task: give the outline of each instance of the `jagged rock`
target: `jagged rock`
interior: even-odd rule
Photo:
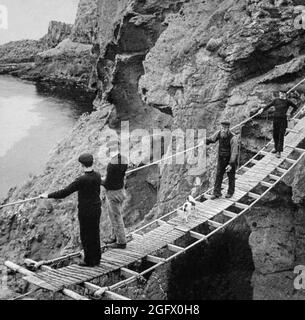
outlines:
[[[97,9],[98,0],[80,0],[77,13],[76,20],[74,24],[72,29],[71,40],[74,42],[78,42],[88,44],[94,43],[97,37],[98,12]]]
[[[212,40],[211,38],[207,44],[206,49],[209,51],[213,52],[217,50],[220,46],[222,42],[222,39],[216,39],[212,38]]]
[[[46,35],[41,39],[39,40],[44,43],[45,43],[46,48],[52,48],[54,47],[69,36],[70,36],[72,29],[72,25],[70,24],[62,23],[64,22],[51,21],[49,24],[48,31]]]
[[[21,40],[23,41],[10,42],[1,46],[0,47],[0,61],[1,65],[15,63],[33,62],[37,54],[45,49],[45,45],[34,40]]]
[[[47,34],[39,40],[28,40],[14,41],[0,46],[0,64],[7,64],[29,62],[34,62],[36,56],[39,53],[55,46],[70,35],[71,31],[72,25],[60,22],[54,21],[50,21]]]
[[[254,210],[248,217],[249,224],[252,226],[252,232],[249,241],[251,247],[256,270],[261,274],[268,274],[281,272],[293,269],[295,260],[294,251],[295,243],[293,223],[294,218],[293,211],[287,214],[287,209],[283,210],[276,210],[268,209],[263,211],[261,207],[260,210]]]
[[[0,47],[0,74],[11,74],[25,79],[45,82],[61,86],[79,87],[86,91],[92,90],[89,86],[93,63],[91,57],[92,41],[94,41],[94,37],[88,38],[89,29],[95,28],[96,32],[96,20],[92,19],[92,12],[97,12],[96,7],[92,7],[94,1],[84,1],[80,3],[77,17],[74,25],[53,21],[50,22],[47,34],[38,41],[32,40],[13,42],[4,45]],[[33,64],[24,65],[20,62],[32,62]],[[83,9],[88,7],[91,9],[83,11]],[[12,63],[19,63],[19,65],[14,64],[12,67]]]
[[[264,276],[260,274],[255,272],[252,279],[252,283],[254,288],[253,298],[256,300],[304,300],[305,296],[303,290],[296,291],[293,284],[296,277],[296,274],[293,273],[293,271],[284,271],[286,272],[272,274]]]

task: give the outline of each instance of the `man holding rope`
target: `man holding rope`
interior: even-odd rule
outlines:
[[[79,157],[79,161],[81,164],[85,174],[78,178],[66,188],[56,192],[48,194],[42,194],[39,198],[46,199],[50,198],[53,199],[62,199],[67,197],[75,192],[78,192],[78,214],[80,229],[80,235],[82,244],[84,251],[84,261],[80,266],[92,267],[99,266],[101,257],[100,233],[99,224],[100,226],[101,206],[100,194],[101,178],[100,174],[93,170],[93,164],[94,160],[92,154],[84,154]]]
[[[298,109],[296,105],[291,101],[287,99],[287,95],[285,91],[280,91],[279,97],[263,108],[258,111],[259,115],[273,107],[275,108],[273,119],[273,128],[274,150],[271,152],[275,154],[277,158],[281,158],[281,154],[283,151],[284,145],[284,141],[286,130],[288,126],[288,120],[294,116]],[[290,107],[294,108],[291,113],[287,119],[287,113]]]

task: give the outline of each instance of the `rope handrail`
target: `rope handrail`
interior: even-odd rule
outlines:
[[[196,149],[205,144],[205,141],[201,143],[196,145],[195,146],[177,153],[149,164],[142,166],[138,168],[127,171],[126,174],[129,175],[133,173],[144,169],[155,165],[161,163],[178,156],[179,155],[184,154]],[[40,199],[40,197],[37,197],[33,198],[22,200],[16,202],[10,203],[3,205],[0,206],[0,209],[11,206],[25,203]],[[249,118],[245,120],[231,129],[232,131],[238,128],[249,121],[256,117],[259,113],[256,113],[256,114]]]
[[[133,173],[144,169],[155,165],[161,163],[178,156],[179,155],[184,154],[196,149],[205,144],[205,142],[202,142],[190,148],[177,153],[149,164],[142,166],[138,168],[127,171],[126,174],[129,175]],[[40,199],[40,197],[35,197],[33,198],[27,199],[3,205],[0,205],[0,209],[11,206],[25,203]],[[253,119],[261,113],[259,111],[252,116],[246,119],[232,128],[231,127],[231,131],[233,131],[241,127],[245,124]],[[305,81],[305,79],[301,81],[291,89],[286,93],[288,94],[291,92],[301,84]],[[300,112],[301,112],[304,107],[294,116],[293,120]],[[110,112],[108,116],[107,119],[110,115]]]
[[[16,205],[17,205],[29,202],[40,199],[40,197],[36,197],[32,198],[23,200],[21,200],[11,203],[5,204],[0,206],[0,209],[11,206]]]
[[[142,166],[138,168],[127,171],[126,174],[130,174],[141,170],[145,168],[147,168],[166,161],[173,158],[178,156],[179,155],[187,153],[200,147],[201,146],[205,145],[205,142],[202,142],[192,147],[182,151],[174,154],[165,158],[163,158],[152,163]],[[243,121],[237,125],[230,129],[233,131],[237,129],[256,117],[256,116],[260,114],[258,111],[257,113]]]
[[[177,210],[182,209],[183,205],[181,205],[174,210],[154,220],[135,230],[130,233],[130,235],[134,234],[143,230],[157,222],[157,221],[168,217],[175,213]],[[239,169],[239,171],[244,168],[249,164],[250,164],[252,160],[258,156],[261,152],[272,144],[272,141],[271,141],[267,144],[261,149],[250,159],[242,166]],[[212,186],[211,188],[207,190],[202,194],[195,198],[195,200],[197,200],[202,197],[203,194],[207,194],[212,191],[213,191],[214,188]],[[301,114],[305,107],[305,104],[294,116],[292,119],[294,119],[298,118],[300,114]],[[225,182],[229,179],[227,178],[223,181]],[[237,127],[237,126],[232,129],[232,130]],[[252,118],[255,116],[251,117]]]

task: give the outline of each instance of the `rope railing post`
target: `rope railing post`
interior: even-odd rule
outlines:
[[[241,131],[239,139],[238,154],[238,169],[240,169],[241,157],[242,140],[242,131]]]

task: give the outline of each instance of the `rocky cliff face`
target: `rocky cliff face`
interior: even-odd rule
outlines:
[[[13,64],[25,62],[34,62],[35,58],[37,54],[47,49],[54,47],[71,34],[72,25],[67,24],[60,22],[54,21],[50,21],[47,34],[39,40],[26,40],[11,42],[0,46],[0,64]]]
[[[46,186],[50,191],[64,186],[78,174],[77,157],[81,152],[88,151],[98,156],[102,142],[109,129],[115,129],[119,134],[121,120],[128,120],[130,129],[206,129],[208,134],[214,132],[223,118],[228,117],[236,124],[247,118],[252,110],[272,99],[274,91],[288,89],[305,77],[304,66],[305,31],[295,27],[296,7],[301,1],[243,0],[162,0],[112,0],[80,1],[78,16],[70,37],[55,48],[38,55],[37,62],[40,71],[47,65],[53,78],[62,82],[67,80],[73,83],[85,73],[83,87],[87,83],[98,92],[95,102],[96,112],[83,117],[70,135],[55,148],[45,171],[41,176],[32,178],[27,184],[11,191],[6,201],[35,196],[45,190]],[[245,280],[234,291],[241,287],[247,298],[263,299],[282,298],[303,298],[302,293],[293,290],[293,269],[296,264],[304,264],[303,233],[303,210],[301,206],[305,197],[303,184],[305,163],[301,163],[287,180],[257,207],[248,218],[248,226],[243,223],[237,229],[233,229],[233,239],[245,239],[237,236],[250,233],[250,243],[255,271],[252,281],[253,288],[245,286],[252,271],[251,261],[247,260],[246,269],[241,270]],[[1,212],[0,232],[1,256],[18,261],[29,256],[35,259],[51,257],[75,249],[79,242],[77,229],[75,198],[70,198],[61,202],[29,204],[19,209],[9,209]],[[128,180],[129,197],[125,210],[125,220],[129,230],[169,211],[183,203],[193,186],[196,177],[201,178],[202,184],[196,191],[197,195],[212,184],[215,171],[216,152],[214,147],[208,149],[207,170],[190,175],[190,166],[169,165],[161,169],[154,167],[133,175]],[[262,118],[244,126],[242,133],[243,160],[260,149],[271,136],[270,123]],[[101,224],[105,236],[110,228],[105,212]],[[239,274],[230,269],[230,279],[226,282],[234,283]],[[235,252],[238,241],[232,241],[232,246],[220,252]],[[100,158],[96,166],[102,172],[105,168],[104,159]],[[304,86],[300,86],[298,90],[299,102],[303,100]],[[148,287],[137,296],[141,298],[144,291],[150,298],[153,294]],[[178,263],[171,266],[171,274],[177,274]],[[159,274],[168,288],[167,278],[163,274]],[[200,298],[214,297],[201,292]],[[203,278],[208,279],[209,270],[205,270]],[[89,80],[88,76],[91,65],[93,69]],[[218,278],[219,283],[225,282]],[[219,268],[221,274],[226,274]]]
[[[96,35],[98,31],[97,26],[97,0],[80,0],[76,18],[74,25],[69,28],[69,36],[58,42],[56,46],[52,46],[36,55],[35,63],[35,67],[25,74],[23,77],[48,84],[81,90],[91,94],[95,94],[95,88],[91,86],[90,81],[91,75],[93,70],[94,60],[92,53],[93,46],[96,42]]]
[[[97,36],[98,28],[98,9],[97,11],[98,4],[98,0],[80,0],[77,13],[76,19],[72,29],[71,40],[74,42],[78,42],[88,44],[94,43]]]
[[[40,38],[40,42],[44,43],[46,48],[51,48],[55,47],[61,42],[69,36],[71,35],[72,28],[71,24],[62,23],[64,22],[51,21],[49,24],[48,31],[46,35],[41,39]]]
[[[45,47],[42,43],[38,43],[38,41],[32,40],[26,40],[22,41],[10,42],[4,45],[0,46],[0,58],[1,64],[16,63],[29,62],[33,62],[37,53],[43,51]]]
[[[97,31],[96,6],[97,1],[80,1],[76,20],[74,25],[53,21],[50,22],[47,34],[37,41],[29,40],[13,42],[0,46],[0,74],[9,74],[20,77],[24,79],[41,82],[47,85],[66,87],[72,89],[81,89],[86,92],[91,93],[89,81],[92,70],[92,63],[91,50],[95,38],[94,33]],[[31,62],[27,64],[23,63]]]

